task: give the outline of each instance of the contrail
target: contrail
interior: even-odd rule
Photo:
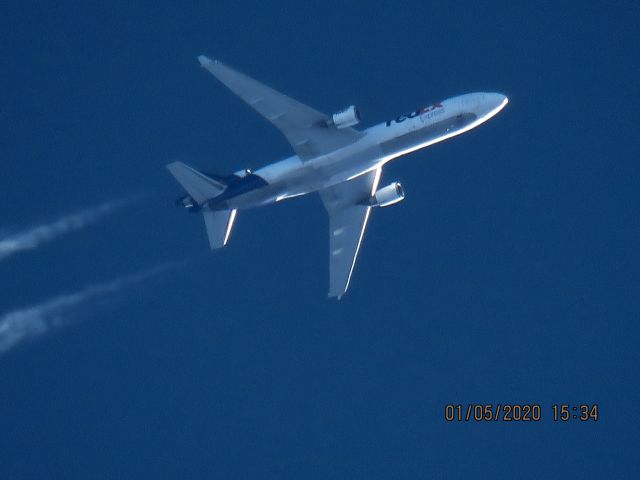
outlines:
[[[97,298],[115,294],[125,288],[183,264],[183,262],[171,262],[129,275],[118,278],[110,282],[91,285],[79,291],[58,296],[41,303],[12,311],[6,313],[0,317],[0,352],[6,352],[21,342],[43,335],[52,330],[69,324],[75,319],[74,315],[80,307]]]
[[[50,223],[33,227],[24,231],[0,239],[0,261],[5,259],[21,251],[34,249],[43,244],[51,241],[70,232],[79,230],[90,224],[95,222],[115,210],[123,206],[131,200],[116,200],[103,203],[60,218]]]

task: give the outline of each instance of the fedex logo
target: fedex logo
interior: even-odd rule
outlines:
[[[443,110],[437,110],[443,108],[442,104],[436,102],[436,104],[426,107],[417,110],[406,115],[401,115],[393,120],[389,120],[385,123],[387,127],[394,123],[400,123],[408,119],[411,119],[425,114],[429,114],[427,118],[430,118],[438,113],[443,112]]]

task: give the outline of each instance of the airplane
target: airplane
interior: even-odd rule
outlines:
[[[330,116],[322,113],[274,90],[216,60],[200,55],[199,64],[283,133],[296,154],[254,171],[247,169],[225,176],[202,172],[180,162],[173,162],[166,167],[188,194],[178,199],[176,204],[192,212],[202,212],[211,250],[227,246],[238,211],[266,205],[318,191],[329,217],[329,297],[342,298],[349,286],[360,247],[372,208],[394,205],[404,199],[405,193],[399,181],[378,188],[383,168],[389,161],[471,130],[499,113],[508,102],[508,97],[499,93],[468,93],[445,100],[360,131],[352,127],[360,122],[360,111],[353,105]]]

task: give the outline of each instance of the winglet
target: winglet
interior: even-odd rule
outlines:
[[[200,55],[197,57],[200,64],[200,65],[204,67],[205,65],[209,63],[213,63],[213,61],[209,58],[203,55]]]

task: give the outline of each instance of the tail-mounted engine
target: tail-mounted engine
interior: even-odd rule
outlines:
[[[343,110],[332,115],[331,119],[327,122],[331,125],[332,123],[338,129],[350,127],[359,123],[360,121],[360,112],[353,104]]]
[[[403,200],[405,196],[403,188],[399,182],[394,182],[389,185],[378,190],[376,192],[371,199],[371,205],[374,206],[384,207],[392,205]]]
[[[175,202],[177,206],[184,208],[191,212],[194,212],[200,210],[200,207],[190,195],[186,195],[179,198]]]

